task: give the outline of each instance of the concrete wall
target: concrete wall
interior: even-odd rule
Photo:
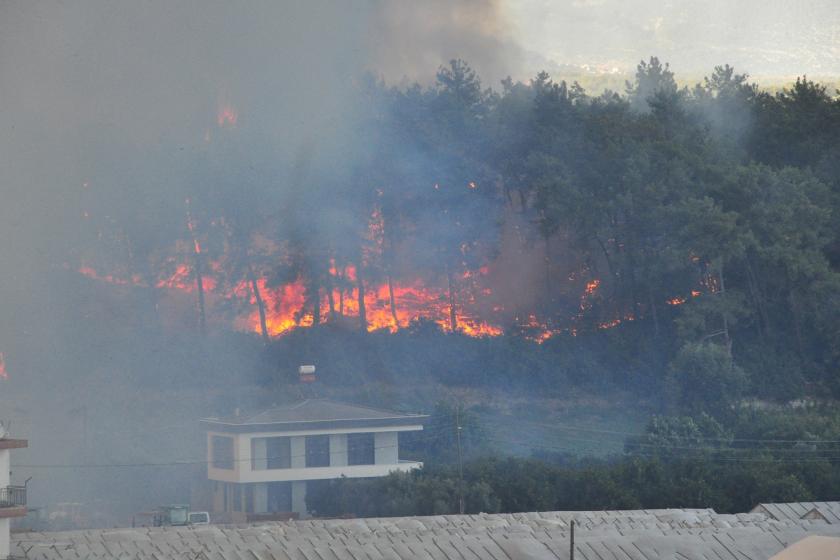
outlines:
[[[0,560],[8,557],[10,553],[10,519],[0,519]]]
[[[291,459],[291,469],[280,469],[269,471],[262,471],[267,473],[281,472],[289,470],[300,469],[305,468],[306,459],[305,454],[305,439],[304,435],[299,437],[292,437],[290,441]],[[270,476],[263,480],[279,480]]]
[[[0,451],[0,487],[5,487],[10,485],[10,450],[4,449]]]
[[[0,519],[0,559],[6,558],[10,553],[9,549],[10,529],[10,519]],[[8,486],[10,477],[10,452],[7,448],[6,450],[0,450],[0,488]]]
[[[291,483],[292,499],[292,511],[299,514],[303,518],[307,516],[308,512],[305,501],[307,485],[306,481],[294,481]]]
[[[393,465],[399,463],[398,456],[398,432],[381,432],[374,434],[375,460],[375,465]]]
[[[268,464],[267,443],[267,438],[251,438],[252,445],[251,450],[253,451],[252,462],[251,466],[257,470],[262,470],[267,469]]]
[[[347,434],[335,434],[330,436],[330,466],[348,466],[348,459]]]

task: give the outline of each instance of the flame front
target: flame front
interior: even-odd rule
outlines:
[[[216,120],[219,127],[232,127],[236,126],[238,119],[238,112],[236,108],[228,104],[224,104],[219,109]]]

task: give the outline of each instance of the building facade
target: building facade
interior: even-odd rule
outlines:
[[[0,560],[8,557],[10,553],[10,524],[12,517],[24,517],[27,513],[26,502],[26,490],[24,486],[15,486],[11,485],[10,475],[11,465],[10,457],[12,449],[26,448],[28,444],[27,440],[10,438],[5,435],[0,435]],[[2,425],[0,425],[0,432],[2,432]]]
[[[420,462],[399,459],[399,433],[422,430],[426,416],[417,414],[407,415],[385,410],[363,407],[321,399],[308,399],[291,405],[275,407],[255,415],[223,419],[209,418],[201,420],[207,431],[207,475],[212,484],[212,509],[216,512],[241,512],[252,516],[293,513],[304,518],[307,514],[306,493],[316,485],[333,479],[381,477],[395,471],[406,471],[423,466]]]

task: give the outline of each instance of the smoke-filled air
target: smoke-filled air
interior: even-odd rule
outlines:
[[[422,431],[399,438],[399,454],[417,462],[417,469],[380,477],[345,474],[308,489],[297,518],[651,508],[710,508],[743,513],[760,501],[827,501],[839,498],[840,382],[840,62],[840,12],[833,2],[667,2],[602,0],[256,1],[8,1],[0,4],[0,423],[29,447],[12,451],[10,487],[25,483],[29,511],[12,529],[62,530],[137,525],[140,513],[176,503],[230,522],[252,521],[260,490],[255,486],[221,503],[206,418],[241,418],[311,398],[428,416]],[[268,492],[266,516],[284,499]],[[659,473],[656,477],[628,476],[631,467]]]

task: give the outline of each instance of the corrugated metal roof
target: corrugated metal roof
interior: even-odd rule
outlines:
[[[552,512],[481,515],[292,521],[250,525],[117,529],[45,533],[13,534],[13,554],[44,560],[124,558],[142,560],[162,560],[190,558],[268,560],[280,559],[299,560],[461,560],[470,559],[511,560],[566,560],[569,556],[569,525],[575,520],[576,560],[765,560],[808,535],[840,536],[840,525],[831,525],[822,520],[773,520],[762,514],[720,515],[709,509],[584,512]]]
[[[776,520],[796,520],[801,519],[807,515],[819,517],[832,524],[840,523],[840,502],[794,502],[790,503],[760,503],[751,511],[763,513]]]

